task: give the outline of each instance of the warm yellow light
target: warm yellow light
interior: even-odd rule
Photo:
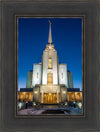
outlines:
[[[34,90],[34,94],[37,94],[39,92],[35,91]]]
[[[48,73],[47,78],[47,84],[53,84],[53,73]]]
[[[50,58],[49,61],[48,68],[52,68],[52,60]]]
[[[65,92],[67,91],[63,91],[63,94],[67,93]]]
[[[25,92],[22,93],[25,95]]]
[[[51,93],[48,94],[51,95]]]

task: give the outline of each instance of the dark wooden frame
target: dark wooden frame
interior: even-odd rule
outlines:
[[[2,132],[5,131],[28,131],[79,131],[81,132],[85,130],[86,131],[99,131],[99,75],[99,43],[98,45],[99,40],[98,27],[99,29],[98,21],[99,17],[98,13],[98,9],[99,1],[97,0],[62,0],[64,1],[58,0],[37,0],[39,1],[18,0],[12,1],[14,0],[10,0],[6,1],[4,0],[0,2],[1,8],[0,12],[1,16],[0,24],[1,28],[0,33],[1,42],[0,49],[1,49],[0,56],[0,71],[0,78],[1,82],[0,93],[0,120],[1,124],[0,127]],[[21,116],[19,119],[15,114],[15,103],[16,101],[15,96],[17,83],[16,83],[17,76],[16,78],[17,72],[16,73],[17,65],[17,56],[16,58],[17,47],[15,43],[16,39],[15,32],[16,32],[15,25],[15,16],[18,15],[27,15],[40,16],[75,16],[85,16],[85,28],[84,32],[85,36],[84,40],[85,40],[84,50],[85,54],[84,61],[85,63],[84,76],[85,74],[84,81],[85,88],[84,92],[86,105],[85,106],[85,115],[86,116],[73,118],[72,116],[67,117],[67,118],[63,116],[51,116],[51,118],[48,118],[48,116],[28,117]]]

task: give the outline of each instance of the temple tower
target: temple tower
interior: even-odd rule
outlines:
[[[42,84],[58,84],[58,60],[57,51],[55,49],[53,43],[52,45],[52,40],[51,27],[51,23],[49,20],[49,31],[48,44],[46,46],[45,50],[43,52],[42,65],[43,63],[42,69],[43,67],[42,80]]]

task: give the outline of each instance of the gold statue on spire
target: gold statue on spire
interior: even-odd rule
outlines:
[[[49,19],[49,23],[51,26],[51,21]]]

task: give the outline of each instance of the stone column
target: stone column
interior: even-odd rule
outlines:
[[[42,89],[42,93],[40,94],[42,94],[41,99],[41,103],[43,103],[44,99],[43,101],[43,96],[44,94]]]
[[[57,103],[59,103],[59,91],[57,89]]]

